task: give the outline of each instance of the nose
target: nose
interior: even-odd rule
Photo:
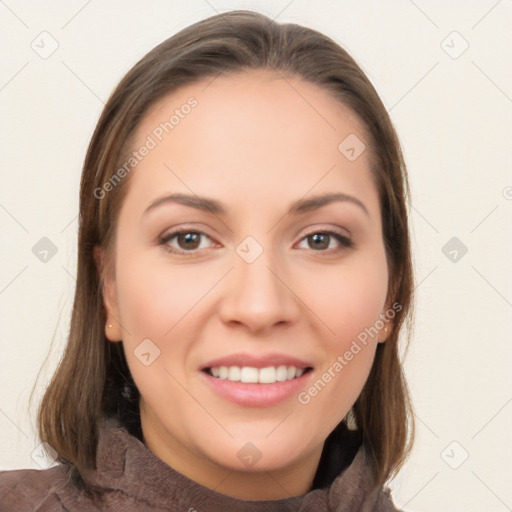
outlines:
[[[299,301],[288,281],[288,273],[278,268],[265,251],[255,262],[248,263],[236,255],[235,267],[228,277],[228,283],[224,291],[220,307],[220,317],[225,324],[243,325],[253,333],[259,333],[267,331],[278,325],[287,326],[297,321],[300,312]]]

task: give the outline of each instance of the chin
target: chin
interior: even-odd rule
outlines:
[[[291,464],[299,458],[301,453],[296,447],[303,446],[304,440],[299,438],[295,443],[287,435],[288,443],[282,443],[282,436],[272,441],[266,440],[264,436],[250,440],[239,440],[233,439],[220,452],[216,450],[212,453],[206,453],[205,455],[218,464],[235,471],[245,471],[249,472],[268,471],[273,471],[281,469]]]

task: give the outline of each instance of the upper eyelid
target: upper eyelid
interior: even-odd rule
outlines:
[[[165,231],[163,233],[160,237],[161,238],[182,233],[199,233],[207,236],[210,238],[214,238],[213,236],[209,235],[207,231],[200,229],[202,228],[188,227],[182,227],[170,228],[169,232]],[[346,228],[331,226],[327,226],[320,227],[312,226],[311,229],[307,229],[311,226],[302,229],[308,230],[304,236],[314,233],[332,231],[343,231],[347,232],[347,235],[350,236],[350,231]]]
[[[316,225],[306,227],[306,233],[302,236],[307,236],[311,234],[325,232],[329,232],[331,231],[346,237],[349,238],[352,236],[350,232],[347,228],[343,228],[338,226],[330,226],[316,227]],[[312,229],[307,229],[310,228]]]
[[[171,239],[180,234],[193,233],[197,233],[205,236],[213,240],[215,238],[210,235],[205,231],[200,229],[194,228],[190,228],[187,227],[183,228],[170,229],[168,232],[166,230],[161,236],[160,234],[159,239],[164,239],[168,238]]]

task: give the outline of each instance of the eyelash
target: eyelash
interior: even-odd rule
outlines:
[[[160,238],[160,245],[163,245],[166,250],[171,253],[187,257],[195,256],[200,249],[195,249],[190,251],[186,251],[177,249],[168,245],[169,241],[179,235],[192,233],[202,235],[211,239],[207,234],[200,231],[181,229],[172,232]],[[316,251],[313,249],[309,249],[314,252],[328,254],[340,252],[344,249],[349,249],[354,247],[354,242],[340,233],[334,230],[319,230],[306,234],[301,240],[301,241],[316,234],[328,235],[335,238],[340,243],[342,247],[337,249],[325,249]]]

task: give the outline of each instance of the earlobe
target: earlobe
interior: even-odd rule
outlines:
[[[106,314],[105,337],[114,343],[122,340],[122,334],[119,319],[115,281],[111,273],[105,269],[105,262],[101,246],[94,246],[94,258],[98,272],[99,278],[102,285],[102,296]]]
[[[394,307],[391,307],[389,302],[387,302],[385,307],[379,316],[381,324],[383,322],[382,328],[379,329],[378,339],[378,343],[383,343],[387,341],[391,336],[393,331],[394,325],[394,321],[393,319],[395,315]],[[389,314],[390,310],[393,314]]]
[[[378,343],[384,343],[389,338],[391,333],[392,325],[391,323],[386,323],[384,327],[380,330],[379,335]]]
[[[110,323],[110,319],[108,319],[105,328],[105,335],[108,340],[112,342],[118,342],[122,341],[121,331],[119,323],[115,319]]]
[[[383,326],[380,330],[378,336],[378,343],[383,343],[387,341],[391,336],[392,331],[394,326],[394,323],[392,319],[388,319],[385,314],[383,315],[387,318],[382,320],[384,324]],[[382,318],[382,314],[381,317]]]

